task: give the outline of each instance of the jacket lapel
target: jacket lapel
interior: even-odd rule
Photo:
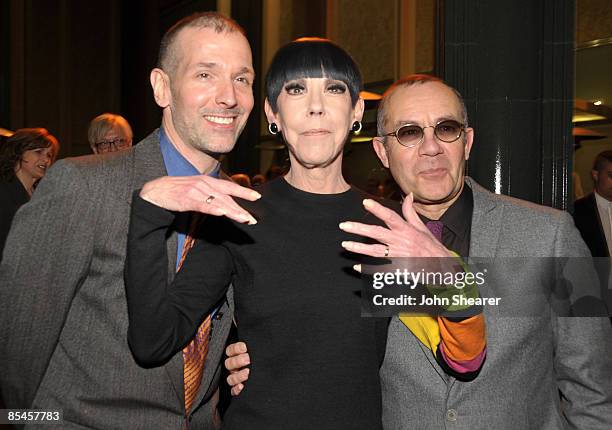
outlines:
[[[471,232],[469,254],[470,257],[491,257],[495,256],[499,235],[502,225],[502,208],[498,206],[497,202],[491,197],[491,193],[479,185],[469,177],[465,177],[465,183],[473,192],[474,205],[471,224]],[[423,353],[441,378],[449,385],[449,390],[455,382],[455,378],[450,377],[441,370],[434,357],[431,350],[421,342],[416,340]]]
[[[592,228],[593,236],[592,240],[596,243],[597,248],[600,255],[609,256],[608,248],[602,221],[600,215],[596,199],[594,192],[588,197],[589,209],[591,213],[590,219],[596,219],[597,223]]]
[[[134,147],[133,165],[132,190],[140,189],[147,182],[160,177],[168,175],[164,163],[159,144],[158,133],[158,128],[148,136]],[[164,367],[179,401],[184,408],[183,358],[181,353],[177,353]],[[167,249],[169,282],[173,279],[176,269],[177,241],[177,233],[173,231],[168,238],[166,243]],[[131,204],[132,195],[130,193],[129,198]]]
[[[495,257],[498,246],[499,237],[502,226],[502,221],[503,209],[493,197],[492,193],[477,184],[473,179],[466,177],[465,182],[471,188],[473,193],[474,207],[473,211],[469,255],[471,257]]]

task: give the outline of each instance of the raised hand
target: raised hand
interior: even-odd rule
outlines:
[[[373,200],[367,199],[363,201],[365,208],[371,213],[385,223],[386,227],[366,224],[350,221],[341,223],[339,227],[344,231],[373,239],[379,242],[378,244],[367,244],[351,241],[342,242],[342,246],[349,251],[375,257],[453,257],[452,253],[439,242],[422,222],[414,209],[412,193],[405,198],[402,207],[403,218],[394,211],[383,206]]]
[[[168,210],[182,212],[195,211],[211,215],[224,216],[241,223],[257,224],[257,222],[250,213],[243,209],[233,200],[231,196],[253,201],[258,199],[262,196],[255,191],[241,186],[233,182],[204,175],[176,177],[167,176],[159,178],[146,183],[140,193],[142,199]]]

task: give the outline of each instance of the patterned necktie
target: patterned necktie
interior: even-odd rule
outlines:
[[[439,221],[428,221],[426,224],[427,227],[437,240],[442,243],[442,238],[443,226],[444,226],[443,222]]]
[[[193,340],[183,349],[184,371],[184,384],[185,406],[186,413],[188,415],[195,399],[201,384],[201,380],[207,353],[211,328],[211,315],[208,315],[199,327]],[[195,232],[201,219],[201,214],[197,213],[193,215],[188,234],[186,235],[182,250],[181,258],[178,265],[177,272],[181,268],[188,253],[195,243]]]

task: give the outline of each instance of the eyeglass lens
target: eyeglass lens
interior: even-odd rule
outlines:
[[[434,128],[434,134],[441,141],[449,143],[458,139],[462,131],[461,124],[453,120],[448,120],[439,123]],[[406,125],[401,127],[397,131],[397,137],[400,142],[401,143],[406,146],[413,146],[417,144],[423,139],[424,129],[417,125]]]
[[[98,142],[97,145],[102,148],[109,148],[109,147],[113,146],[117,148],[123,148],[127,143],[126,139],[120,138],[112,140]]]

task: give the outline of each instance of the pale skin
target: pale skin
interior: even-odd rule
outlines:
[[[392,211],[373,202],[365,204],[366,209],[385,222],[388,228],[366,225],[350,222],[341,224],[340,229],[377,240],[380,244],[367,245],[348,242],[343,245],[347,250],[376,257],[451,257],[451,253],[437,241],[421,221],[417,214],[437,221],[458,198],[464,186],[464,166],[472,147],[474,132],[468,126],[457,141],[448,143],[437,139],[432,128],[425,128],[423,141],[416,147],[408,148],[401,145],[395,137],[375,138],[373,144],[375,152],[385,167],[389,168],[396,182],[409,197],[404,200],[402,207],[404,219]],[[427,82],[397,88],[388,97],[385,125],[387,133],[406,123],[417,124],[423,127],[434,125],[442,120],[451,119],[461,122],[461,106],[457,97],[450,88],[439,82]]]
[[[225,216],[238,222],[253,224],[257,221],[231,198],[236,197],[252,201],[260,198],[259,193],[222,179],[213,178],[207,175],[218,167],[217,155],[231,151],[246,122],[253,106],[252,84],[254,77],[250,48],[246,39],[238,32],[217,33],[211,28],[186,28],[179,33],[173,46],[176,50],[176,64],[168,71],[157,68],[152,71],[150,78],[156,103],[163,109],[162,122],[166,134],[173,145],[202,175],[186,177],[162,177],[145,184],[140,194],[142,198],[158,206],[175,211],[195,211],[218,216]]]
[[[55,149],[51,146],[47,148],[40,148],[24,151],[20,160],[15,167],[15,175],[23,185],[30,196],[32,195],[35,183],[45,175],[47,169],[52,163],[55,156]]]
[[[124,139],[124,144],[120,147],[114,146],[110,146],[103,150],[96,145],[91,145],[92,151],[96,154],[100,154],[109,152],[113,152],[124,149],[127,149],[132,146],[132,139],[129,135],[127,131],[123,127],[119,125],[115,125],[113,128],[106,132],[100,141],[114,141],[118,139]]]
[[[268,121],[276,123],[289,149],[291,167],[285,178],[293,187],[309,192],[323,194],[333,194],[347,191],[350,187],[342,176],[342,152],[349,131],[354,121],[360,121],[363,114],[364,104],[361,98],[352,106],[347,86],[342,82],[324,78],[305,78],[286,83],[277,100],[278,111],[274,112],[267,98],[264,107]]]
[[[407,196],[402,205],[403,218],[393,211],[372,200],[364,200],[364,208],[386,224],[388,228],[349,221],[339,224],[342,230],[374,239],[381,243],[371,245],[354,242],[343,242],[342,246],[349,251],[376,257],[384,257],[388,246],[388,257],[453,257],[452,253],[437,241],[417,215],[421,214],[432,220],[438,220],[458,198],[463,188],[464,180],[464,162],[468,159],[473,141],[473,129],[466,128],[464,141],[445,143],[436,140],[432,128],[427,128],[423,142],[416,148],[405,148],[393,137],[388,137],[386,142],[381,138],[374,139],[374,148],[383,165],[391,170],[392,175]],[[399,87],[391,95],[386,121],[390,132],[404,123],[419,124],[423,126],[435,124],[441,119],[461,119],[460,104],[453,92],[441,83],[428,82],[407,87]],[[249,369],[244,367],[251,363],[246,344],[239,342],[226,348],[228,358],[224,363],[230,374],[226,380],[231,387],[232,395],[239,395],[249,375]],[[356,266],[355,270],[361,271],[361,267]]]

